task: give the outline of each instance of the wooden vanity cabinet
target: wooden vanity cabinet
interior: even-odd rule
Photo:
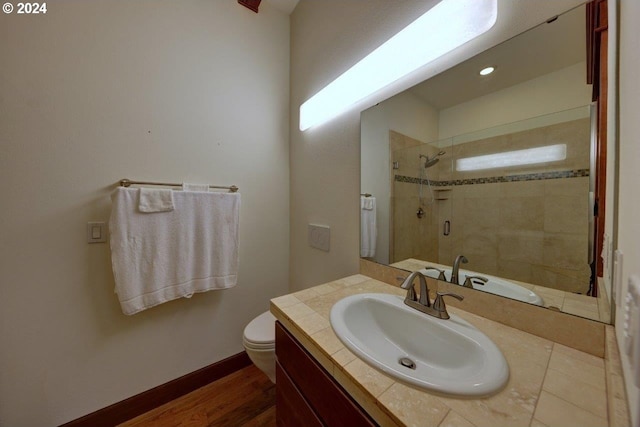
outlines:
[[[276,422],[278,427],[314,427],[318,426],[337,427],[346,427],[373,426],[377,425],[324,369],[283,326],[280,322],[276,322],[276,353],[277,357],[276,372]]]

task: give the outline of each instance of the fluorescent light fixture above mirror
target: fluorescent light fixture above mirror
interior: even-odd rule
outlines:
[[[303,131],[313,126],[324,122],[348,110],[350,106],[390,84],[489,30],[495,24],[497,17],[497,0],[441,0],[438,4],[380,46],[300,106],[300,118],[299,129]]]
[[[544,163],[562,160],[566,159],[566,144],[557,144],[555,145],[519,150],[493,154],[464,158],[456,160],[456,171],[470,171],[517,166]]]

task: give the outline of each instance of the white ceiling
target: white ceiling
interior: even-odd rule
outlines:
[[[409,89],[437,110],[447,108],[569,66],[585,60],[586,56],[585,31],[585,7],[581,6],[560,16],[555,21],[541,25],[519,35]],[[496,71],[488,76],[480,76],[478,71],[488,66],[496,66]]]

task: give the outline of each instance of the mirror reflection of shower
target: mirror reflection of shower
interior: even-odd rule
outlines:
[[[437,154],[431,157],[421,154],[419,156],[420,159],[424,158],[424,163],[420,162],[419,171],[419,205],[420,203],[419,212],[420,212],[422,206],[426,204],[424,198],[424,194],[423,187],[425,180],[429,190],[430,196],[430,200],[428,204],[432,204],[435,199],[431,184],[427,174],[427,169],[433,166],[438,163],[440,157],[446,153],[445,151],[439,151]],[[423,217],[419,215],[419,218]]]

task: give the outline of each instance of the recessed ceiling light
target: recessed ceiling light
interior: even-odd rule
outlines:
[[[478,73],[483,76],[491,74],[495,69],[495,68],[490,66],[483,69]]]

